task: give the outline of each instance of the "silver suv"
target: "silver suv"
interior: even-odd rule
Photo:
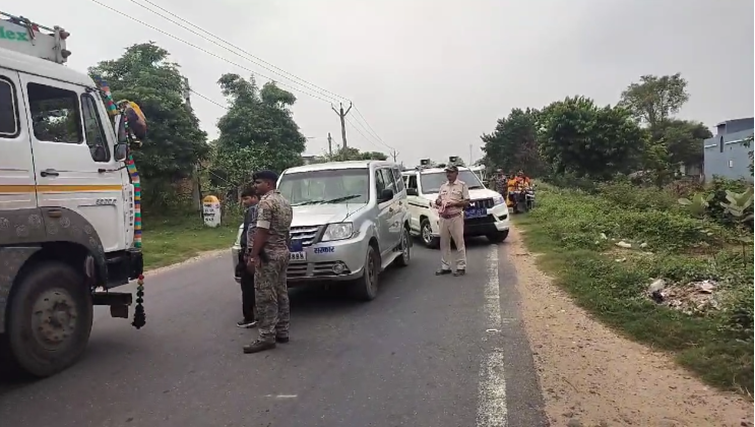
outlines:
[[[402,267],[409,265],[412,240],[409,233],[410,220],[406,192],[399,167],[394,163],[383,161],[350,161],[308,165],[288,169],[280,176],[278,187],[283,196],[289,200],[293,209],[293,220],[291,228],[291,259],[287,273],[289,286],[322,281],[353,281],[353,288],[361,299],[371,300],[377,296],[379,274],[392,263]]]

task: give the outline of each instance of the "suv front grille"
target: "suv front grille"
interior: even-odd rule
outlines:
[[[487,198],[485,199],[472,200],[471,202],[471,206],[473,206],[477,208],[484,208],[489,209],[494,207],[494,200],[491,198]]]
[[[292,240],[301,240],[303,247],[311,246],[320,229],[320,226],[301,226],[297,227],[291,227],[290,231],[290,235]]]

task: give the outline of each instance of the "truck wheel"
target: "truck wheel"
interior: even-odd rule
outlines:
[[[421,222],[421,233],[420,233],[423,244],[427,247],[431,249],[437,249],[440,245],[440,241],[439,237],[432,237],[432,231],[431,224],[427,218],[423,218]]]
[[[402,232],[399,248],[401,252],[400,256],[395,259],[395,264],[400,267],[405,267],[409,265],[411,257],[411,237],[409,232],[405,227]]]
[[[93,307],[89,290],[85,287],[83,278],[72,267],[60,262],[51,261],[35,265],[24,277],[13,294],[8,305],[7,343],[14,362],[23,370],[36,377],[47,377],[59,372],[74,364],[86,349],[91,330],[93,318]]]
[[[504,231],[497,232],[490,234],[486,236],[490,242],[495,244],[503,242],[508,236],[509,234],[509,229]]]
[[[379,257],[372,245],[368,245],[364,268],[364,275],[354,283],[353,287],[357,297],[364,301],[370,301],[376,298],[378,291],[378,279],[381,267]]]

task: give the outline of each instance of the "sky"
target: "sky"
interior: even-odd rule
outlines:
[[[689,81],[690,99],[678,117],[701,121],[710,127],[723,120],[753,116],[754,77],[753,2],[745,0],[346,0],[148,0],[255,56],[257,64],[231,53],[137,5],[141,3],[157,11],[144,0],[100,1],[220,57],[213,57],[88,0],[38,0],[3,6],[3,12],[22,15],[46,26],[60,25],[71,33],[69,66],[83,71],[102,60],[118,58],[128,45],[152,41],[168,50],[189,81],[192,89],[215,103],[193,94],[192,105],[210,139],[217,137],[216,121],[224,114],[225,101],[216,82],[223,73],[255,74],[260,85],[271,78],[299,97],[293,109],[295,120],[308,140],[306,154],[322,154],[328,149],[327,134],[332,133],[334,149],[341,143],[339,119],[328,103],[351,99],[356,107],[347,117],[348,145],[367,151],[398,152],[398,160],[411,167],[424,157],[442,161],[453,155],[474,161],[482,156],[480,136],[493,131],[497,119],[507,115],[512,108],[541,107],[570,95],[586,95],[600,104],[615,104],[626,86],[647,74],[664,75],[679,72]]]

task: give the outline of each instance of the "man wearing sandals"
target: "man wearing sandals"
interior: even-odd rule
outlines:
[[[458,180],[458,167],[450,164],[445,170],[448,181],[440,186],[438,197],[435,202],[439,212],[440,242],[442,256],[440,269],[436,271],[436,275],[443,275],[452,273],[456,276],[464,275],[466,268],[466,255],[464,237],[464,210],[469,204],[470,198],[467,184],[462,181]],[[456,246],[456,271],[452,272],[451,245],[452,238]]]

